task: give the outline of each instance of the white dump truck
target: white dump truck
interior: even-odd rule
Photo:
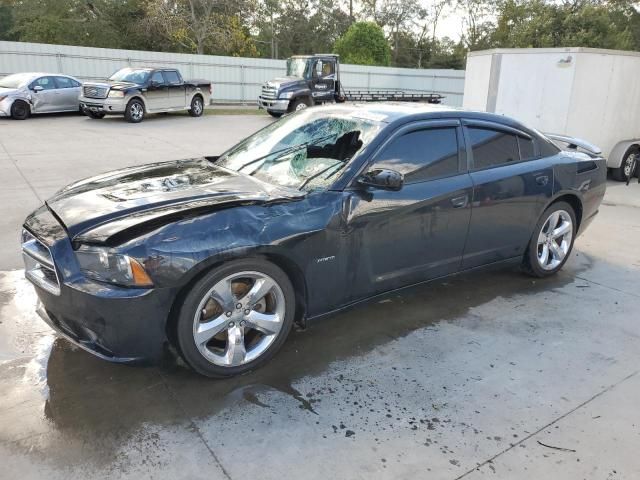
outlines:
[[[512,116],[543,132],[581,138],[601,148],[614,179],[624,181],[629,174],[635,157],[640,159],[640,53],[636,52],[583,48],[545,48],[541,49],[499,49],[471,52],[467,59],[463,106],[467,108]]]

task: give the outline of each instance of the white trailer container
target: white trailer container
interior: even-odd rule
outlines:
[[[640,159],[640,53],[636,52],[584,48],[552,48],[548,49],[497,49],[469,53],[467,60],[463,106],[470,109],[486,111],[511,116],[541,131],[582,138],[601,148],[614,177],[621,181],[625,176],[625,169],[630,170],[634,156]]]

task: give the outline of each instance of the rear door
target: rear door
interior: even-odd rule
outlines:
[[[480,121],[464,121],[465,137],[469,146],[468,150],[473,190],[472,210],[468,238],[463,260],[463,268],[470,268],[523,255],[542,207],[553,195],[553,170],[546,158],[540,158],[538,148],[531,136],[524,132],[497,123]]]
[[[79,109],[79,103],[78,99],[80,94],[81,87],[80,83],[68,77],[62,76],[55,76],[55,81],[58,91],[60,92],[58,96],[59,100],[59,109],[73,111]]]
[[[33,81],[29,87],[32,92],[33,109],[35,113],[43,113],[56,111],[61,109],[58,107],[60,91],[58,90],[53,76],[43,76]]]
[[[168,108],[169,102],[169,87],[161,71],[154,71],[150,77],[145,98],[146,108],[153,111],[164,110]]]
[[[350,283],[353,287],[352,300],[454,272],[459,270],[470,217],[470,201],[472,193],[472,183],[467,170],[461,126],[458,120],[443,120],[417,123],[404,128],[393,135],[378,152],[366,171],[382,168],[391,169],[404,174],[405,183],[400,191],[357,187],[349,203],[348,226],[352,255],[357,261],[352,271],[355,276]]]
[[[165,70],[164,72],[165,79],[169,89],[169,108],[179,109],[180,108],[185,108],[186,104],[186,93],[185,86],[179,73],[175,70]]]

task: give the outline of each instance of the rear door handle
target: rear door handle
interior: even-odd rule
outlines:
[[[547,185],[549,181],[549,177],[546,175],[536,176],[536,182],[538,185],[545,186]]]
[[[468,195],[462,195],[464,196],[460,196],[452,198],[451,199],[451,203],[454,209],[455,208],[461,208],[465,207],[468,203]]]

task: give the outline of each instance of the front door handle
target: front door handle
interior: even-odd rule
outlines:
[[[460,196],[452,198],[451,199],[451,205],[452,203],[453,208],[462,208],[468,205],[468,195],[462,195],[464,196]]]
[[[545,186],[547,185],[549,181],[549,177],[546,175],[536,176],[536,183],[541,186]]]

